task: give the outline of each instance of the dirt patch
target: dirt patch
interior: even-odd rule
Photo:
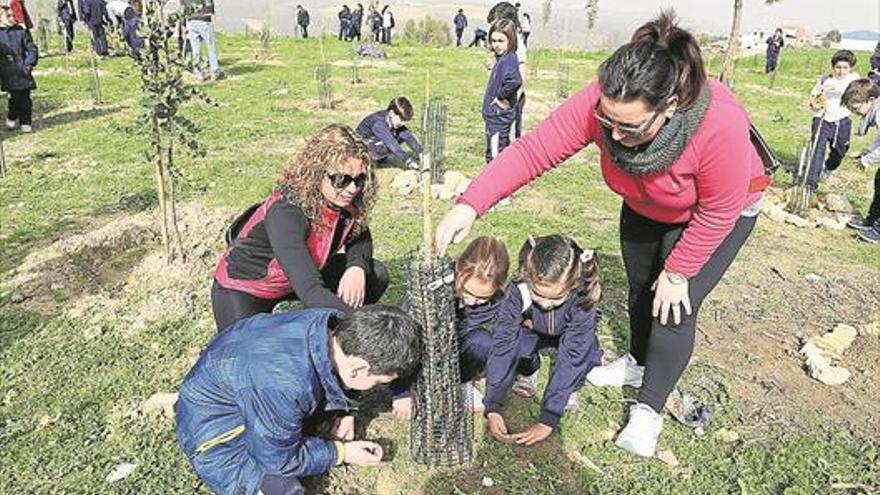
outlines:
[[[823,253],[832,243],[855,242],[845,233],[811,229],[801,229],[760,218],[756,233],[702,309],[696,355],[723,368],[735,376],[734,387],[741,404],[742,419],[748,427],[764,427],[773,424],[802,429],[805,421],[817,425],[842,426],[875,438],[880,438],[880,414],[876,409],[880,386],[880,338],[863,333],[867,325],[880,319],[880,271],[876,267],[852,266],[830,257],[810,259],[813,253]],[[803,338],[828,332],[838,323],[850,324],[862,331],[840,362],[853,373],[848,382],[838,386],[825,385],[809,377],[799,351]],[[805,277],[812,273],[819,277]]]
[[[380,59],[369,57],[358,57],[357,59],[347,60],[337,60],[331,63],[332,66],[349,68],[356,65],[360,68],[367,68],[396,69],[401,66],[396,61],[384,59]]]
[[[769,88],[768,86],[750,83],[743,83],[743,88],[747,89],[751,92],[766,94],[791,98],[806,102],[806,98],[804,94],[780,87]]]
[[[27,309],[45,314],[56,314],[61,308],[66,316],[81,321],[83,330],[87,335],[97,336],[113,330],[128,335],[158,321],[186,317],[196,305],[210,299],[209,290],[212,270],[222,246],[223,231],[238,211],[229,209],[208,209],[196,203],[179,207],[179,224],[187,257],[187,261],[168,264],[158,245],[158,226],[154,211],[121,216],[85,233],[73,235],[28,255],[20,266],[8,273],[0,287],[0,293],[14,303],[25,305]],[[59,308],[59,300],[65,304]]]

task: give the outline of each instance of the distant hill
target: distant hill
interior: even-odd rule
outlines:
[[[842,38],[857,40],[872,41],[880,41],[880,31],[860,30],[856,31],[841,33]]]

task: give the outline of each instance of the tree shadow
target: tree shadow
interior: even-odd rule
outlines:
[[[266,65],[260,62],[252,61],[247,61],[243,62],[239,62],[224,69],[225,74],[230,77],[237,76],[241,76],[262,71],[266,69]]]
[[[120,105],[114,105],[112,106],[95,106],[91,108],[85,108],[54,113],[44,111],[39,114],[35,122],[37,131],[61,125],[69,124],[110,115],[120,112],[124,107]],[[46,113],[51,115],[45,116]]]

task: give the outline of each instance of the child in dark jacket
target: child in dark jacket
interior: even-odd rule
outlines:
[[[357,134],[367,143],[370,156],[375,162],[380,163],[393,159],[397,160],[402,164],[410,166],[422,152],[423,148],[418,140],[406,126],[406,122],[410,121],[414,115],[412,104],[406,97],[398,96],[391,100],[386,110],[375,112],[365,117],[358,125],[356,129]],[[409,146],[414,156],[407,153],[402,147],[403,142]]]
[[[489,34],[489,41],[496,58],[484,95],[482,109],[487,143],[486,150],[486,162],[490,161],[509,145],[511,128],[516,119],[517,93],[522,84],[517,55],[517,39],[516,24],[508,19],[499,19],[492,24]]]
[[[2,90],[9,94],[6,127],[11,130],[19,126],[23,132],[31,132],[32,108],[31,91],[37,87],[32,74],[33,67],[38,63],[38,50],[31,37],[30,33],[14,21],[11,8],[7,0],[2,0],[0,4],[0,75]]]
[[[312,309],[257,316],[240,321],[209,343],[183,381],[175,407],[178,444],[200,478],[212,492],[227,495],[303,495],[300,477],[324,474],[331,468],[342,464],[373,465],[383,461],[382,447],[374,442],[355,440],[354,406],[348,391],[364,391],[397,378],[405,378],[414,372],[418,365],[420,347],[417,323],[397,307],[375,305],[359,308],[348,314],[329,309]],[[316,434],[317,426],[323,423],[334,425],[327,438]]]
[[[484,372],[486,364],[493,347],[493,334],[499,308],[503,302],[510,264],[507,248],[502,240],[484,235],[473,240],[455,260],[455,279],[454,288],[456,299],[455,329],[458,337],[461,380],[473,395],[475,412],[482,411],[482,396],[472,383]],[[396,417],[409,417],[411,409],[411,402],[408,391],[410,383],[397,383],[392,386],[394,397],[392,409]],[[409,301],[404,301],[403,306],[407,310],[410,305]]]
[[[484,402],[490,433],[499,441],[531,445],[546,439],[557,425],[565,410],[577,408],[577,392],[583,385],[588,372],[600,363],[602,354],[596,334],[599,316],[596,306],[601,294],[597,262],[593,250],[582,250],[573,239],[560,235],[538,238],[530,237],[519,253],[519,283],[510,287],[498,311],[498,319],[493,336],[493,348],[486,367],[486,389]],[[524,432],[512,434],[508,432],[503,415],[508,391],[513,387],[515,393],[528,397],[536,394],[536,378],[540,363],[539,350],[552,347],[557,350],[556,360],[550,375],[538,421]],[[524,348],[531,356],[531,369],[524,375],[515,376],[518,369],[523,370]]]

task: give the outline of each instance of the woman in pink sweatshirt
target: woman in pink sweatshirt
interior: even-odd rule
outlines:
[[[639,455],[653,456],[662,426],[661,410],[692,355],[697,314],[702,302],[724,274],[755,225],[763,190],[769,182],[758,154],[751,145],[748,114],[724,85],[707,80],[697,40],[688,32],[676,26],[674,13],[666,12],[636,30],[631,42],[621,47],[600,66],[598,79],[567,100],[531,133],[519,139],[485,167],[437,228],[436,243],[439,251],[467,236],[476,218],[499,201],[592,143],[599,147],[601,171],[608,186],[623,198],[620,226],[620,242],[629,285],[630,353],[611,363],[594,369],[587,378],[595,385],[640,386],[638,403],[631,407],[629,421],[616,440],[617,446]]]

